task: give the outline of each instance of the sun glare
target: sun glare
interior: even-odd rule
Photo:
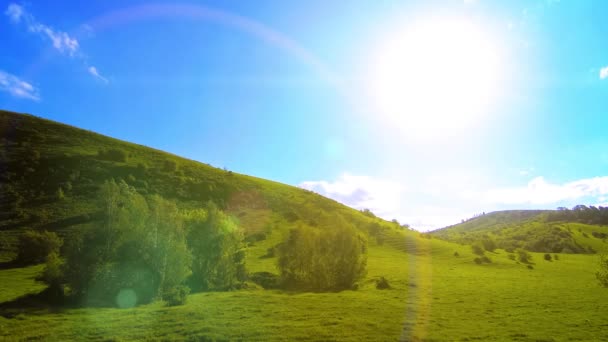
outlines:
[[[418,140],[452,136],[452,133],[471,127],[489,113],[499,91],[501,75],[504,71],[501,61],[497,42],[479,26],[470,21],[460,18],[436,18],[419,21],[406,26],[401,30],[390,36],[374,51],[375,55],[371,62],[371,74],[368,82],[373,108],[383,119],[387,119],[389,124],[403,130],[403,135]]]

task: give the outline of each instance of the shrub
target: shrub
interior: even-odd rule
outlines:
[[[477,264],[482,264],[483,262],[481,258],[480,257],[476,257],[475,259],[474,257],[474,262]]]
[[[376,281],[376,289],[382,290],[385,289],[390,289],[391,287],[387,279],[383,276],[382,276],[377,280]]]
[[[456,257],[459,257],[459,254],[456,250],[453,255]]]
[[[554,254],[553,259],[555,260],[559,260],[559,255],[558,254]]]
[[[19,238],[19,250],[17,260],[20,263],[27,264],[40,263],[45,262],[48,256],[52,253],[59,254],[59,250],[63,243],[63,241],[56,233],[45,231],[41,232],[29,230],[22,234]]]
[[[551,254],[546,253],[545,255],[544,253],[544,260],[548,261],[552,261],[552,257]]]
[[[523,263],[530,263],[532,258],[532,256],[525,250],[520,248],[516,250],[517,256],[518,256],[518,260]]]
[[[511,260],[514,260],[515,262],[516,258],[515,254],[508,254],[508,258]]]
[[[167,306],[176,306],[185,304],[188,296],[190,292],[190,288],[186,286],[182,285],[179,285],[172,287],[164,292],[163,296],[163,300],[164,300]]]
[[[476,242],[471,246],[472,250],[473,253],[480,256],[484,255],[484,249],[480,242]]]
[[[535,268],[531,265],[527,265],[527,268],[529,269],[533,269]]]

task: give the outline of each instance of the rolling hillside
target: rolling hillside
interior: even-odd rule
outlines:
[[[0,230],[4,239],[4,244],[10,247],[17,231],[27,228],[64,232],[95,219],[98,212],[96,205],[97,190],[103,182],[110,179],[123,180],[144,195],[157,194],[176,201],[181,208],[196,208],[211,200],[240,220],[242,226],[248,235],[269,231],[275,226],[285,226],[298,221],[315,226],[317,218],[325,213],[340,214],[363,230],[372,222],[377,222],[381,228],[394,229],[393,224],[365,215],[358,211],[306,190],[217,168],[140,145],[125,142],[73,127],[29,115],[0,111],[0,197]]]
[[[489,213],[476,217],[465,222],[430,232],[431,236],[458,243],[471,244],[477,241],[492,240],[498,248],[509,250],[520,248],[536,252],[559,253],[592,253],[608,251],[608,242],[606,238],[608,234],[608,226],[588,219],[579,219],[577,215],[562,215],[563,211],[551,210],[509,210]]]
[[[350,208],[316,194],[294,187],[224,170],[145,147],[31,116],[0,111],[0,187],[0,340],[37,340],[152,341],[175,340],[198,341],[276,341],[295,340],[318,341],[457,341],[484,340],[534,341],[607,340],[605,290],[598,285],[594,275],[598,257],[588,254],[554,254],[549,261],[540,253],[531,253],[528,262],[515,261],[510,252],[498,250],[488,254],[491,263],[475,264],[472,249],[461,236],[488,235],[497,238],[515,226],[543,227],[542,213],[492,214],[430,234],[420,234]],[[26,228],[55,231],[62,235],[98,219],[97,189],[107,179],[124,180],[142,194],[158,194],[175,201],[181,209],[199,208],[209,199],[238,219],[247,236],[246,264],[249,275],[262,272],[277,274],[277,258],[269,252],[281,242],[290,228],[300,225],[315,226],[321,215],[340,215],[367,236],[367,273],[354,288],[337,292],[313,292],[266,288],[250,282],[239,290],[192,293],[184,305],[166,306],[160,301],[129,308],[54,305],[36,296],[47,287],[37,279],[45,265],[20,265],[10,264],[17,251],[16,239]],[[603,227],[581,223],[549,223],[549,227],[563,225],[559,232],[570,231],[578,244],[600,250],[605,242],[589,234]],[[388,288],[378,287],[381,279],[387,280]]]

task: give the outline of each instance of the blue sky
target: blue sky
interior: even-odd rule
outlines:
[[[180,2],[107,1],[1,2],[0,26],[3,50],[0,56],[0,108],[33,114],[163,150],[217,166],[310,189],[357,208],[367,208],[388,219],[396,218],[420,230],[452,224],[478,213],[511,208],[551,208],[579,204],[608,205],[608,22],[604,19],[608,9],[606,1],[487,1],[481,0],[423,1],[258,1],[218,1]]]

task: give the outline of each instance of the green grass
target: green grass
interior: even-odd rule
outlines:
[[[0,269],[0,303],[7,302],[18,298],[26,294],[33,293],[37,293],[43,290],[46,286],[42,283],[36,282],[34,278],[42,271],[42,265],[37,265],[21,268],[16,268]]]
[[[568,341],[577,340],[596,341],[608,338],[606,298],[608,291],[596,284],[593,274],[598,256],[561,254],[558,261],[544,261],[542,253],[532,253],[534,270],[508,259],[506,252],[489,253],[494,263],[480,266],[472,262],[473,256],[466,247],[436,240],[418,239],[414,241],[423,252],[413,255],[385,246],[370,246],[369,274],[358,290],[335,293],[292,293],[273,290],[245,290],[229,292],[192,294],[185,306],[165,307],[159,302],[132,309],[94,308],[64,309],[57,312],[47,309],[19,310],[13,318],[0,318],[0,338],[64,340],[161,340],[165,339],[271,341],[293,340],[340,341],[372,340],[376,341],[413,340],[463,341],[468,340]],[[393,287],[389,290],[376,290],[373,280],[380,276],[386,276]],[[21,285],[34,286],[33,279],[20,270]],[[23,293],[40,290],[23,287]],[[250,257],[249,264],[255,264],[256,260]],[[452,256],[457,249],[460,257]]]

